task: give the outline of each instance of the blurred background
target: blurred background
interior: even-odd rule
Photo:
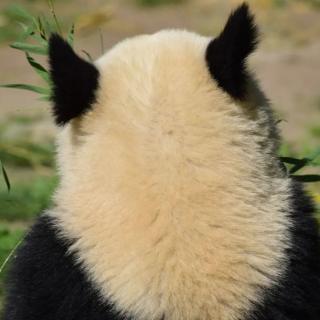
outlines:
[[[27,60],[24,52],[8,46],[21,38],[22,31],[30,22],[26,12],[36,19],[39,15],[54,21],[52,14],[53,7],[63,33],[67,35],[73,23],[75,24],[74,46],[79,54],[95,59],[113,45],[124,38],[143,33],[151,33],[166,28],[180,28],[192,30],[205,35],[214,36],[221,30],[231,10],[243,1],[231,0],[59,0],[54,1],[36,0],[0,0],[0,84],[29,84],[43,87],[44,74],[33,68]],[[261,42],[259,48],[249,61],[250,68],[255,72],[281,121],[280,126],[284,139],[280,155],[302,159],[312,159],[303,170],[303,174],[319,174],[320,150],[320,0],[248,0],[261,31]],[[56,129],[52,122],[47,101],[40,100],[38,93],[9,88],[0,88],[0,160],[5,169],[0,172],[0,311],[3,294],[3,280],[10,256],[33,218],[50,204],[50,197],[57,182],[54,166],[54,135]],[[319,207],[320,201],[320,184],[313,182],[306,185]],[[36,59],[46,66],[46,56],[35,54]],[[8,192],[9,182],[11,187]]]

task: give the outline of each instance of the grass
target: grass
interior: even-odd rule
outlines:
[[[4,293],[4,281],[8,268],[8,264],[4,265],[6,260],[10,255],[12,251],[22,239],[25,232],[25,228],[16,227],[14,228],[5,224],[0,222],[0,315],[2,309]]]
[[[17,221],[24,221],[32,219],[50,205],[50,198],[57,183],[57,178],[54,176],[42,177],[34,178],[26,182],[21,182],[15,185],[12,185],[11,191],[3,190],[0,191],[0,201],[1,205],[0,214],[1,219],[12,222]]]
[[[10,260],[7,259],[14,250],[16,246],[22,238],[26,230],[35,217],[51,205],[51,198],[58,180],[54,173],[54,146],[51,138],[43,138],[38,143],[32,140],[31,129],[43,120],[41,116],[37,115],[35,116],[13,116],[0,123],[0,136],[5,138],[0,140],[0,156],[1,162],[4,166],[9,179],[11,187],[9,191],[5,180],[1,176],[0,172],[0,279],[0,314],[3,300],[4,281],[8,267],[10,266]],[[5,264],[4,268],[1,267]]]

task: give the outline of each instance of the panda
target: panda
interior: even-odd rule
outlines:
[[[84,60],[76,54],[66,41],[56,34],[51,35],[49,47],[49,61],[53,86],[53,116],[60,129],[57,140],[57,158],[60,183],[54,195],[53,207],[42,213],[26,237],[14,257],[8,283],[4,320],[320,320],[320,249],[318,231],[312,203],[300,184],[285,172],[277,155],[280,140],[275,120],[267,100],[245,62],[258,44],[258,30],[247,4],[243,4],[231,13],[222,32],[213,39],[183,30],[164,30],[151,35],[143,35],[121,42],[93,63]]]

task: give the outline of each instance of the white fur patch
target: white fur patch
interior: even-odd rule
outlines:
[[[242,105],[238,104],[216,86],[207,69],[204,56],[209,39],[184,31],[165,31],[150,35],[141,36],[122,42],[96,62],[102,76],[97,103],[88,114],[66,126],[59,139],[59,159],[62,181],[55,198],[57,207],[50,214],[58,218],[59,227],[67,237],[76,239],[73,247],[89,277],[96,284],[103,296],[113,301],[116,307],[140,319],[193,320],[239,320],[252,307],[252,303],[262,298],[259,290],[272,286],[286,269],[285,252],[288,234],[288,180],[282,176],[275,154],[277,140],[271,114],[265,101],[252,87],[251,100]]]

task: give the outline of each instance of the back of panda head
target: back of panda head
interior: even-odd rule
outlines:
[[[85,60],[77,55],[69,43],[56,34],[52,34],[49,43],[49,61],[52,84],[52,90],[53,114],[56,124],[61,126],[66,124],[71,120],[80,117],[90,110],[96,100],[97,91],[100,77],[98,69],[93,63]],[[234,99],[239,100],[245,100],[247,93],[247,89],[248,73],[246,69],[246,60],[248,56],[255,48],[257,44],[258,32],[253,17],[249,11],[248,5],[244,3],[231,13],[221,33],[215,38],[210,41],[206,49],[204,59],[211,77],[221,89]]]

